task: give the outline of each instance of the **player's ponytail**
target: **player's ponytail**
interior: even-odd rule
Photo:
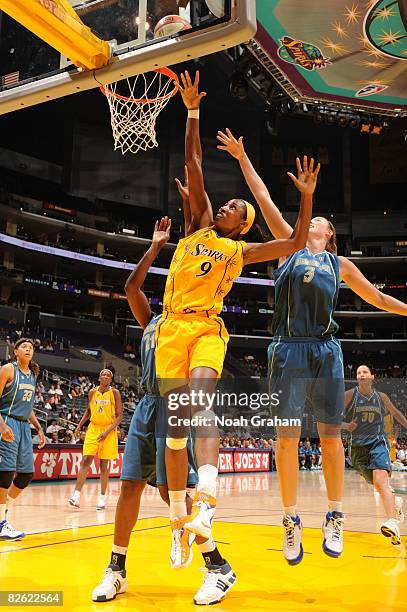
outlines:
[[[333,224],[328,220],[327,221],[330,230],[332,234],[327,243],[325,249],[328,252],[337,254],[337,241],[336,230]]]
[[[30,359],[28,366],[30,370],[33,374],[35,378],[37,378],[40,372],[40,368],[38,364],[34,361]],[[22,344],[26,342],[30,343],[33,347],[34,349],[34,343],[31,339],[27,338],[21,338],[15,343],[14,347],[14,351],[15,350]]]

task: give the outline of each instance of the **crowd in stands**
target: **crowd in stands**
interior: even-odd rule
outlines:
[[[269,438],[259,437],[255,438],[245,435],[229,434],[220,438],[220,449],[270,450],[275,452],[276,442],[275,438]],[[299,470],[318,470],[322,469],[322,451],[321,444],[319,439],[309,439],[308,437],[298,442],[298,464]],[[407,467],[407,440],[403,438],[399,438],[395,444],[397,461],[402,465]],[[345,468],[353,468],[349,454],[349,444],[347,438],[343,437],[342,439],[345,457]]]

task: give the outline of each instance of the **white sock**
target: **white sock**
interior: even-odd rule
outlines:
[[[74,501],[79,501],[81,493],[79,490],[75,490],[73,496],[72,494],[72,499],[76,500]]]
[[[112,549],[112,551],[113,553],[125,555],[126,554],[128,549],[127,547],[123,547],[113,544]]]
[[[214,551],[216,547],[216,545],[212,537],[210,537],[210,538],[201,544],[198,545],[201,553],[206,553]]]
[[[295,505],[293,506],[284,507],[284,513],[292,517],[296,517],[297,515],[296,507]]]
[[[171,521],[185,517],[187,515],[186,502],[186,489],[181,491],[169,491],[170,507],[170,519]]]
[[[106,498],[106,494],[99,494],[99,499],[101,500],[105,500]]]
[[[216,481],[218,474],[218,470],[215,466],[208,464],[201,466],[198,470],[198,479],[197,492],[203,492],[216,498]]]
[[[334,501],[328,500],[328,508],[329,512],[333,512],[335,511],[343,513],[342,512],[343,502],[341,501]]]
[[[4,503],[5,504],[0,504],[0,522],[5,520],[5,518],[6,504]]]
[[[16,499],[9,496],[7,496],[6,504],[6,508],[9,512],[9,514],[14,501]]]

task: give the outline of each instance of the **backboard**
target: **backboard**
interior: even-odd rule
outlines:
[[[168,66],[222,50],[250,39],[256,31],[256,0],[68,0],[84,23],[100,38],[112,44],[113,54],[109,66],[93,71],[81,70],[43,41],[3,12],[0,12],[0,114],[6,113],[74,93],[93,88],[159,67]],[[159,20],[166,15],[180,15],[190,22],[191,28],[164,38],[154,38],[154,29]]]

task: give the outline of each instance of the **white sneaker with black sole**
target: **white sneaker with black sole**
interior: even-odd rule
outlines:
[[[390,538],[393,545],[400,545],[401,543],[400,532],[399,527],[398,520],[394,519],[389,519],[385,522],[381,524],[381,532],[385,537]]]
[[[4,540],[11,541],[19,540],[25,537],[25,533],[17,530],[6,520],[0,521],[0,540]]]
[[[68,499],[68,502],[72,507],[79,508],[80,506],[79,500],[72,496],[72,497]]]
[[[301,562],[303,558],[302,535],[303,528],[299,515],[293,517],[287,514],[283,518],[284,535],[283,548],[283,553],[286,560],[290,565],[295,565]]]
[[[229,591],[234,585],[236,581],[236,576],[230,565],[226,562],[222,565],[208,565],[202,569],[206,572],[203,583],[201,587],[194,597],[194,603],[197,605],[213,605],[223,600]]]
[[[126,570],[120,570],[118,566],[114,565],[109,565],[105,571],[101,583],[92,591],[92,600],[98,602],[105,602],[115,599],[116,595],[124,593],[127,589]]]
[[[324,537],[322,548],[326,555],[337,558],[343,553],[343,530],[344,516],[342,512],[334,511],[327,513],[322,526]]]

